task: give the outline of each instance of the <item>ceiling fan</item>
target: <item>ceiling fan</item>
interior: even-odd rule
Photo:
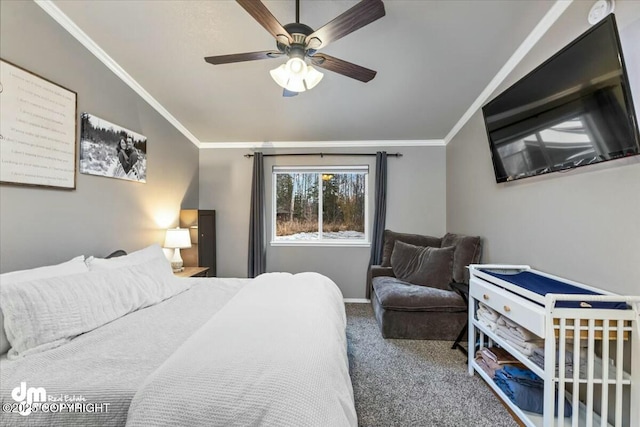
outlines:
[[[322,27],[315,31],[308,26],[299,22],[299,0],[296,0],[296,22],[282,26],[260,0],[236,0],[253,18],[275,37],[277,50],[224,55],[205,57],[206,62],[216,65],[256,60],[278,58],[286,55],[289,59],[286,63],[271,71],[271,76],[284,89],[283,96],[294,96],[317,85],[324,75],[316,70],[314,66],[338,73],[363,82],[368,82],[376,76],[375,71],[316,51],[384,16],[385,12],[382,0],[363,0]],[[307,65],[307,59],[312,65]]]

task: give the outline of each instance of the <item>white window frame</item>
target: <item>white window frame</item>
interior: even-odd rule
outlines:
[[[344,166],[273,166],[272,171],[272,196],[271,219],[271,246],[316,246],[339,247],[370,247],[369,216],[369,165],[346,165]],[[364,173],[365,177],[364,217],[364,239],[326,239],[322,238],[323,220],[322,174],[338,174],[340,173]],[[284,238],[276,236],[277,206],[277,174],[290,174],[291,173],[317,173],[319,178],[318,207],[318,232],[319,238],[307,240],[288,240]]]

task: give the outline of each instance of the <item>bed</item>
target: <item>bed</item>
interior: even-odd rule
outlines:
[[[10,277],[0,277],[0,306],[4,315],[4,328],[13,348],[0,358],[1,425],[120,426],[152,426],[156,425],[215,426],[357,426],[346,349],[346,321],[341,292],[330,279],[315,273],[267,273],[254,279],[174,278],[159,247],[151,247],[116,260],[91,260],[89,271],[13,283]],[[136,258],[144,250],[147,258],[153,253],[153,260]]]

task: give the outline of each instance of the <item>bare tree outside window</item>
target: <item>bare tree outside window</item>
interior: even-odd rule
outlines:
[[[361,173],[342,173],[338,174],[322,174],[323,194],[323,238],[338,239],[346,238],[351,239],[364,238],[365,216],[365,175]]]
[[[300,241],[317,240],[352,240],[365,241],[367,175],[366,171],[337,171],[315,172],[274,172],[275,184],[275,239]]]

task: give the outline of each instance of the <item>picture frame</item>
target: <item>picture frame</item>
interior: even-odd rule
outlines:
[[[0,59],[0,184],[32,186],[69,190],[76,190],[76,177],[77,103],[77,93],[8,61]]]
[[[80,173],[127,180],[146,184],[147,164],[147,138],[143,135],[105,120],[89,113],[83,112],[80,117],[81,123],[80,148]]]

